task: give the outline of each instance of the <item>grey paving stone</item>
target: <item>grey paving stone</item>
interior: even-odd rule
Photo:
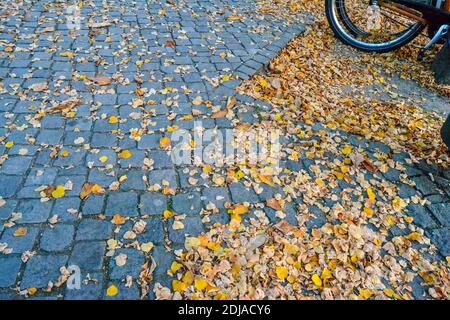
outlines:
[[[437,204],[432,204],[428,206],[428,207],[434,216],[440,223],[442,225],[448,227],[450,226],[450,203],[435,203]]]
[[[164,246],[155,246],[153,250],[152,251],[153,258],[154,258],[157,265],[156,270],[155,268],[155,273],[156,277],[166,275],[167,271],[170,270],[171,265],[175,259],[173,252],[168,252],[165,248]]]
[[[231,194],[232,199],[234,203],[241,203],[246,202],[253,203],[257,203],[259,202],[259,198],[258,196],[253,189],[248,188],[241,183],[234,183],[229,186],[229,187]]]
[[[196,215],[200,213],[202,205],[201,202],[201,198],[199,193],[192,192],[185,194],[178,194],[173,197],[173,210],[178,214]]]
[[[36,139],[36,143],[39,144],[51,145],[53,146],[59,144],[64,133],[64,131],[60,130],[41,130],[39,134]]]
[[[137,205],[138,203],[138,198],[136,193],[132,192],[117,192],[113,193],[110,193],[107,198],[107,203],[105,213],[106,215],[111,216],[118,214],[125,217],[136,216],[138,215]]]
[[[153,193],[144,193],[140,198],[140,207],[141,215],[162,215],[164,211],[168,209],[167,204],[167,197],[161,194]]]
[[[398,193],[399,197],[403,198],[407,198],[415,196],[417,193],[417,191],[409,186],[404,184],[399,184],[398,187]]]
[[[78,226],[76,234],[76,241],[85,240],[106,240],[110,238],[112,234],[112,224],[108,221],[97,220],[89,219],[83,219]]]
[[[204,188],[202,191],[202,199],[205,207],[210,202],[214,204],[219,209],[220,209],[224,210],[224,206],[225,202],[230,202],[231,200],[229,194],[228,189],[224,187],[213,187],[209,188]]]
[[[23,277],[19,287],[23,290],[30,288],[47,288],[48,284],[50,281],[54,283],[58,280],[59,276],[61,275],[60,270],[61,267],[66,266],[67,260],[67,256],[63,256],[51,255],[47,256],[39,255],[35,255],[27,262]]]
[[[95,273],[89,274],[89,281],[85,278],[87,275],[86,273],[81,275],[82,279],[81,284],[79,289],[76,288],[72,289],[67,288],[65,293],[64,300],[98,300],[102,297],[103,293],[103,288],[104,278],[101,273]]]
[[[184,225],[184,229],[178,230],[174,230],[172,227],[173,221],[169,222],[169,239],[173,242],[177,244],[184,244],[185,238],[186,235],[193,236],[197,236],[204,232],[204,227],[201,221],[201,217],[197,216],[198,217],[186,217],[182,222]]]
[[[51,211],[51,216],[57,215],[61,223],[69,223],[77,221],[78,217],[78,213],[81,201],[79,197],[64,197],[56,200]],[[73,211],[76,210],[76,212]]]
[[[437,229],[430,231],[430,237],[431,241],[435,244],[441,254],[445,257],[446,257],[450,256],[450,229],[446,228],[439,228],[441,229]]]
[[[0,257],[0,288],[5,288],[10,287],[14,285],[19,271],[22,263],[20,257],[9,256],[11,257],[5,256],[7,257]]]
[[[152,219],[147,219],[143,220],[147,223],[145,230],[142,234],[138,235],[138,239],[140,243],[144,243],[151,242],[155,244],[164,242],[164,234],[163,223],[161,219],[157,218],[150,218]]]
[[[82,210],[83,215],[97,215],[102,213],[103,211],[103,205],[105,200],[105,196],[99,196],[91,195],[85,200],[84,201],[82,206]]]
[[[32,160],[32,157],[29,157],[21,156],[19,157],[11,157],[6,160],[3,164],[0,170],[1,170],[2,173],[6,173],[12,175],[23,175],[28,169],[31,164]]]
[[[42,237],[40,241],[40,249],[49,252],[60,252],[66,250],[71,244],[73,240],[75,230],[74,226],[70,225],[59,224],[52,228],[48,228],[44,230]]]
[[[117,249],[114,256],[110,261],[109,265],[110,273],[110,279],[117,280],[124,280],[127,276],[131,276],[136,279],[139,275],[142,270],[141,267],[145,262],[145,258],[144,253],[135,249]],[[126,264],[122,266],[118,266],[115,259],[117,256],[123,254],[127,256]]]
[[[70,265],[75,265],[79,267],[82,273],[98,270],[102,269],[105,250],[106,250],[106,245],[105,241],[90,241],[88,242],[79,242],[75,244],[70,257],[69,262]]]
[[[179,185],[178,186],[177,176],[175,170],[170,169],[167,169],[163,170],[153,170],[148,173],[148,180],[150,185],[158,184],[162,186],[165,186],[167,182],[168,183],[168,187],[176,189]]]
[[[420,177],[415,177],[411,179],[416,183],[416,188],[424,195],[428,195],[435,194],[439,193],[437,185],[434,184],[428,177],[424,176],[418,176]]]
[[[0,242],[7,243],[9,248],[13,249],[13,253],[22,253],[26,251],[31,250],[36,242],[37,237],[39,233],[39,229],[35,227],[21,226],[17,226],[15,227],[6,229],[0,239]],[[15,237],[14,234],[19,227],[24,227],[27,231],[26,235],[21,237]]]
[[[9,219],[14,211],[14,210],[16,207],[18,202],[14,200],[5,200],[6,203],[1,207],[0,208],[0,223],[1,225],[1,221],[5,221]],[[1,230],[0,232],[1,234]]]
[[[169,168],[173,167],[173,163],[170,155],[167,154],[167,152],[160,150],[151,150],[148,157],[154,161],[153,167],[156,169],[162,169]]]
[[[55,168],[33,168],[28,175],[27,180],[26,178],[25,184],[26,186],[47,185],[51,185],[56,177],[57,173],[57,169]]]
[[[23,223],[41,223],[46,221],[49,217],[52,206],[51,201],[45,202],[40,202],[40,200],[22,200],[17,207],[17,211],[22,213],[22,218],[20,221]]]
[[[126,180],[122,182],[120,186],[121,190],[126,191],[136,190],[140,190],[142,191],[146,189],[146,186],[144,181],[143,178],[147,174],[143,171],[137,170],[127,170],[129,171],[125,171],[121,172],[119,176],[124,176],[124,174],[127,178]]]
[[[407,214],[412,217],[414,218],[414,223],[424,229],[436,228],[437,226],[436,222],[433,219],[430,213],[424,206],[418,205],[410,205],[408,208]]]
[[[21,182],[22,178],[21,176],[9,176],[1,174],[0,175],[0,181],[3,183],[0,183],[0,196],[4,198],[8,198],[12,196],[16,191],[18,189]]]

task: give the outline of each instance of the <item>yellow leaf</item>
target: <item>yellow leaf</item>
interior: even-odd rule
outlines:
[[[414,220],[414,218],[412,217],[404,217],[405,222],[410,223],[412,223]]]
[[[387,288],[383,290],[384,293],[387,297],[392,298],[395,296],[395,292],[391,289],[389,288]]]
[[[128,158],[132,157],[132,153],[128,150],[123,150],[123,151],[119,153],[118,157],[122,159],[130,159]]]
[[[287,278],[288,274],[288,269],[284,267],[276,267],[276,274],[279,280],[283,281]]]
[[[10,141],[5,144],[5,148],[8,148],[9,149],[13,147],[14,146],[14,142],[12,141]]]
[[[117,225],[122,225],[126,223],[126,218],[122,217],[118,214],[113,215],[112,224]]]
[[[366,192],[367,192],[367,195],[370,200],[375,200],[376,197],[374,191],[370,188],[368,188]]]
[[[222,294],[218,294],[213,297],[213,300],[228,300],[228,298],[227,294],[226,294],[220,293]]]
[[[118,117],[114,116],[111,116],[109,119],[109,123],[111,124],[115,124],[119,122],[119,121]]]
[[[119,182],[121,183],[125,181],[126,179],[127,181],[127,176],[125,175],[123,175],[119,177]]]
[[[54,191],[52,193],[52,197],[56,199],[62,198],[65,194],[65,190],[63,186],[59,185],[58,185]]]
[[[181,281],[177,280],[173,280],[172,283],[172,285],[173,291],[181,293],[185,291],[187,289],[187,285]]]
[[[174,212],[167,210],[165,210],[163,214],[163,215],[165,219],[169,219],[173,217],[175,215]]]
[[[366,208],[368,207],[364,208],[364,212],[367,217],[372,217],[374,212],[373,211],[371,208]]]
[[[290,244],[288,242],[284,247],[284,251],[289,254],[293,255],[297,254],[298,250],[298,247]]]
[[[35,295],[37,292],[37,288],[33,288],[35,287],[31,288],[28,288],[27,291],[29,295]]]
[[[265,88],[269,85],[268,84],[266,80],[262,79],[259,81],[259,82],[262,87]]]
[[[259,175],[259,177],[261,181],[262,182],[272,187],[275,187],[275,185],[273,181],[273,177],[270,175],[261,175],[263,174]]]
[[[27,233],[27,229],[23,227],[18,228],[14,233],[13,236],[16,237],[22,237],[26,235]]]
[[[316,285],[318,287],[322,287],[322,284],[323,286],[322,280],[318,274],[314,274],[311,278],[312,282],[313,280],[314,285]]]
[[[372,292],[370,290],[366,289],[360,289],[359,292],[359,297],[365,300],[367,300],[371,298],[372,296]]]
[[[171,271],[173,275],[174,274],[178,271],[183,267],[183,265],[175,261],[174,261],[171,266],[170,271]]]
[[[417,241],[417,242],[421,241],[421,237],[420,233],[416,232],[413,232],[411,233],[407,236],[405,238],[411,241]]]
[[[99,159],[100,162],[103,163],[107,162],[109,158],[106,156],[101,156]]]
[[[319,178],[318,177],[315,181],[318,186],[322,188],[326,185],[325,184],[323,180]]]
[[[183,282],[188,286],[193,284],[194,282],[194,276],[192,272],[188,271],[184,274],[184,275],[182,279]]]
[[[145,243],[141,245],[141,250],[146,253],[150,252],[153,249],[154,245],[152,242],[147,242],[149,243]]]
[[[203,279],[195,279],[194,286],[198,291],[203,291],[208,285],[208,283]]]
[[[61,151],[60,156],[63,157],[68,157],[70,154],[70,152],[63,150],[65,151]]]
[[[243,173],[244,172],[240,170],[234,174],[234,177],[239,180],[240,180],[246,175]]]
[[[248,208],[244,205],[240,204],[233,207],[235,208],[231,210],[232,214],[237,215],[247,214],[248,212]]]
[[[402,199],[400,197],[396,197],[392,202],[392,204],[394,211],[399,213],[400,212],[405,208],[407,207],[407,203]]]
[[[177,125],[173,125],[173,126],[167,128],[167,132],[171,133],[177,130],[178,130],[179,127]]]
[[[114,239],[110,239],[107,241],[108,249],[113,250],[117,248],[118,246],[118,241]]]
[[[202,172],[204,173],[208,173],[212,172],[212,168],[211,165],[206,165],[202,168]]]
[[[342,150],[342,154],[346,156],[348,156],[352,151],[352,147],[350,145],[346,145]]]
[[[92,187],[91,192],[95,195],[100,195],[104,193],[105,193],[105,189],[100,186],[101,185],[95,184]]]
[[[166,137],[164,137],[160,139],[160,148],[163,149],[167,149],[171,146],[171,142],[170,138]]]
[[[328,279],[332,278],[332,274],[330,270],[327,268],[325,268],[322,272],[321,277],[324,281]]]
[[[110,285],[112,286],[108,287],[106,294],[107,296],[112,297],[117,296],[117,295],[119,292],[118,288],[114,285]]]
[[[385,217],[385,220],[388,225],[388,226],[392,226],[396,224],[396,218],[393,216],[389,215]]]
[[[219,242],[212,242],[207,244],[208,249],[209,249],[216,252],[220,251],[221,247],[222,248]]]

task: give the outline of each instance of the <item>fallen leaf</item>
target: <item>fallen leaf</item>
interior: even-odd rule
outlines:
[[[114,285],[112,285],[108,287],[106,294],[109,297],[113,297],[117,296],[119,292],[118,288]]]
[[[160,139],[160,148],[164,150],[165,150],[169,149],[171,145],[171,141],[169,137],[164,137]]]
[[[112,223],[112,224],[117,225],[122,225],[126,223],[127,219],[123,217],[120,216],[120,214],[116,214],[113,216]]]
[[[132,153],[128,150],[124,150],[120,152],[118,156],[121,159],[128,159],[132,157]]]
[[[62,185],[58,185],[55,190],[51,194],[53,198],[58,199],[64,197],[65,193],[65,190],[63,186]]]
[[[27,235],[27,229],[23,227],[21,227],[17,229],[16,230],[13,234],[14,237],[22,237]]]
[[[268,199],[266,203],[268,207],[269,207],[277,211],[282,211],[284,209],[282,205],[279,201],[274,198],[270,198],[272,199]]]
[[[176,45],[174,41],[169,40],[165,42],[164,45],[164,46],[174,48],[172,49],[176,49]]]
[[[284,267],[276,267],[276,274],[279,280],[283,281],[287,278],[288,274],[288,269]]]

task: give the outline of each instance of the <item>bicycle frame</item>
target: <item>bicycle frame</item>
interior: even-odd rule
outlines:
[[[425,25],[432,25],[438,27],[445,24],[450,24],[450,0],[445,0],[444,4],[442,8],[438,8],[431,6],[422,4],[417,2],[405,0],[396,0],[384,1],[379,1],[379,5],[387,8],[400,14],[416,20]],[[420,12],[421,16],[418,15]]]

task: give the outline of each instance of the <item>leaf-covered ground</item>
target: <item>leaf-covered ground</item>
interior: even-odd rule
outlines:
[[[400,299],[425,298],[448,299],[450,293],[448,273],[449,258],[442,260],[422,228],[429,227],[415,211],[427,206],[427,199],[413,193],[406,196],[401,184],[416,185],[409,177],[413,161],[406,159],[424,160],[443,167],[448,167],[448,153],[439,138],[439,131],[443,121],[442,115],[421,108],[421,99],[399,97],[396,83],[388,80],[398,74],[400,79],[411,79],[419,85],[445,96],[449,93],[448,87],[435,85],[429,69],[430,59],[423,63],[417,63],[418,46],[408,46],[394,53],[379,55],[355,53],[336,42],[325,20],[323,1],[257,1],[260,11],[289,19],[299,19],[308,24],[307,34],[291,41],[269,65],[267,72],[245,81],[238,91],[271,104],[273,110],[260,116],[272,126],[283,129],[294,142],[283,146],[289,161],[303,161],[301,166],[278,171],[272,181],[262,181],[254,168],[240,168],[249,178],[247,184],[257,190],[260,185],[273,183],[281,191],[264,203],[252,206],[230,207],[231,222],[228,226],[218,225],[202,236],[186,239],[186,248],[170,269],[178,278],[172,283],[174,295],[162,287],[156,287],[157,296],[177,298],[282,299]],[[377,86],[392,99],[379,99],[367,90]],[[366,150],[366,141],[380,142],[391,148]],[[296,218],[286,223],[286,213],[295,206]],[[280,221],[274,225],[267,217],[267,207]],[[240,218],[253,210],[253,215],[247,224],[242,224]],[[400,184],[389,175],[393,172],[399,173]],[[355,134],[350,140],[346,133]]]
[[[432,94],[441,105],[446,103],[447,88],[435,86],[428,70],[430,57],[422,64],[414,62],[417,48],[409,46],[389,55],[359,54],[336,42],[324,19],[322,1],[183,0],[79,1],[73,3],[82,23],[78,30],[67,29],[68,3],[58,1],[20,0],[0,2],[0,299],[34,298],[67,299],[449,299],[450,205],[448,155],[438,137],[442,117],[430,111],[428,99]],[[208,128],[217,133],[233,128],[238,132],[280,132],[280,158],[228,163],[219,157],[214,165],[203,163],[193,154],[190,164],[176,164],[171,157],[178,143],[172,137],[185,128],[196,138]],[[429,95],[411,98],[399,89],[404,77]],[[82,278],[81,288],[73,290],[66,286],[73,266],[79,266]],[[253,146],[238,135],[231,144],[239,151]],[[194,137],[181,146],[189,152],[198,150]],[[265,65],[269,66],[266,74],[254,74]]]

